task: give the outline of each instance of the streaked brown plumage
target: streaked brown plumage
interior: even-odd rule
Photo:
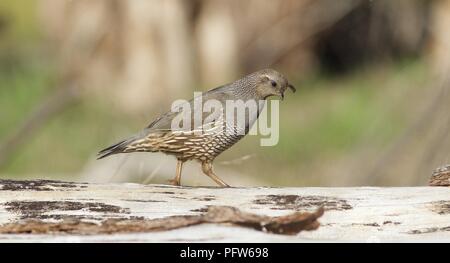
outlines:
[[[175,156],[178,160],[176,172],[176,176],[172,182],[176,185],[180,185],[182,167],[183,163],[189,160],[196,160],[201,162],[203,172],[221,186],[229,186],[215,175],[212,169],[212,162],[221,153],[233,145],[248,133],[248,131],[257,119],[265,104],[264,100],[271,96],[279,96],[283,99],[285,90],[289,87],[292,91],[296,90],[283,75],[272,69],[266,69],[248,75],[234,82],[208,91],[188,102],[190,107],[195,111],[191,114],[191,122],[196,123],[193,119],[199,113],[204,121],[210,113],[194,107],[195,103],[200,101],[203,105],[210,100],[216,100],[224,107],[224,111],[214,117],[213,122],[205,122],[191,128],[182,130],[172,130],[172,123],[179,113],[170,111],[160,116],[141,132],[129,138],[107,148],[99,152],[98,159],[117,153],[146,152],[161,152]],[[241,122],[228,123],[225,111],[225,104],[227,100],[255,101],[258,107],[257,112],[251,113]]]

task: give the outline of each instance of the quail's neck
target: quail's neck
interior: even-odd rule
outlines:
[[[231,86],[233,90],[234,95],[238,98],[245,101],[250,100],[262,100],[265,98],[260,98],[260,97],[256,91],[256,85],[257,85],[255,80],[251,78],[243,78],[238,80],[231,84]]]

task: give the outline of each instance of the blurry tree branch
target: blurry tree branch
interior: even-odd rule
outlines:
[[[450,45],[450,39],[448,36],[448,30],[450,23],[450,3],[446,1],[436,1],[433,7],[433,21],[427,29],[431,36],[431,50],[430,59],[435,75],[434,79],[428,87],[425,87],[431,95],[423,98],[426,107],[423,111],[412,123],[405,131],[381,156],[367,174],[365,180],[371,184],[377,184],[390,172],[394,171],[394,164],[399,163],[401,158],[414,154],[419,156],[412,162],[406,164],[412,168],[408,170],[414,175],[416,185],[422,183],[427,177],[434,167],[449,161],[444,158],[449,154],[448,147],[450,140],[450,79],[449,75],[450,69],[450,56],[448,52]]]
[[[372,169],[367,174],[366,179],[369,185],[377,184],[385,171],[396,161],[399,156],[402,156],[407,153],[404,149],[415,139],[420,139],[420,135],[424,133],[428,129],[438,116],[439,109],[443,108],[450,99],[445,96],[449,94],[446,90],[450,83],[450,79],[447,78],[438,84],[438,88],[429,88],[432,90],[438,90],[433,97],[428,103],[426,109],[405,131],[389,148],[376,162]],[[430,156],[424,159],[428,165],[431,157],[435,156],[433,152],[436,152],[437,146],[442,143],[443,137],[448,135],[444,132],[442,135],[434,138],[434,143],[430,144],[425,156]],[[415,170],[423,172],[423,168]],[[450,124],[447,128],[447,131],[450,127]]]
[[[448,90],[448,86],[446,86],[446,89],[441,99],[439,110],[438,112],[433,114],[432,121],[440,123],[437,133],[425,147],[423,156],[416,171],[415,177],[417,181],[416,183],[419,184],[421,183],[423,176],[428,175],[430,171],[429,168],[433,161],[441,155],[445,156],[445,151],[449,152],[446,146],[445,148],[445,142],[448,142],[450,138],[450,117],[447,118],[447,120],[442,120],[436,121],[441,114],[448,115],[448,105],[446,105],[446,102],[450,101],[450,93]],[[450,82],[447,82],[447,85],[450,85]]]
[[[83,43],[78,43],[82,47],[83,55],[71,60],[70,67],[61,69],[60,85],[50,95],[37,105],[33,111],[29,115],[10,136],[0,143],[0,167],[4,166],[12,155],[41,128],[49,121],[64,110],[72,105],[82,97],[83,91],[77,80],[83,75],[87,64],[91,63],[94,58],[96,53],[104,38],[104,34],[98,31],[98,34],[93,34],[91,39],[83,39]],[[66,54],[70,54],[70,50],[65,50]],[[64,59],[70,59],[68,56]]]
[[[284,15],[277,18],[272,25],[262,31],[245,45],[242,54],[252,57],[253,59],[248,58],[244,60],[251,62],[257,65],[263,64],[270,65],[277,63],[283,58],[295,50],[305,42],[324,30],[328,28],[347,15],[358,6],[362,1],[356,0],[342,2],[338,5],[332,3],[335,1],[324,0],[326,1],[314,1],[305,5],[301,5]],[[280,32],[284,32],[283,28],[296,28],[297,32],[286,37],[280,38]],[[267,43],[271,43],[274,48],[263,50],[266,52],[261,52],[263,47],[267,47]],[[299,18],[299,10],[303,15]]]
[[[0,144],[0,167],[4,166],[17,149],[28,140],[53,117],[64,110],[67,107],[73,104],[79,96],[79,92],[77,86],[73,85],[69,85],[63,88],[57,90],[37,106],[25,120],[9,137]]]

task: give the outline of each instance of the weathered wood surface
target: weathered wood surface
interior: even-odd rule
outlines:
[[[326,213],[318,219],[321,225],[316,231],[303,231],[294,236],[272,234],[241,227],[212,224],[203,224],[166,231],[143,233],[130,233],[91,235],[57,234],[0,234],[0,242],[112,242],[116,241],[131,242],[205,242],[304,242],[343,241],[383,242],[398,241],[450,241],[450,187],[410,187],[388,188],[365,187],[345,188],[318,188],[314,187],[296,188],[207,188],[175,187],[163,185],[117,184],[90,184],[49,181],[16,181],[0,180],[0,227],[32,219],[41,222],[57,222],[61,220],[84,221],[97,223],[109,219],[130,219],[134,220],[164,218],[171,216],[196,215],[204,213],[207,207],[213,205],[238,207],[244,211],[262,215],[277,216],[285,215],[298,211],[313,211],[323,205]]]

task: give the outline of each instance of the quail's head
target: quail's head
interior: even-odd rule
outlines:
[[[255,87],[258,97],[262,99],[266,99],[271,96],[278,96],[282,99],[284,99],[284,92],[289,88],[293,92],[297,91],[296,90],[293,85],[289,83],[287,79],[280,73],[272,69],[266,69],[259,71],[252,74],[255,82]]]

